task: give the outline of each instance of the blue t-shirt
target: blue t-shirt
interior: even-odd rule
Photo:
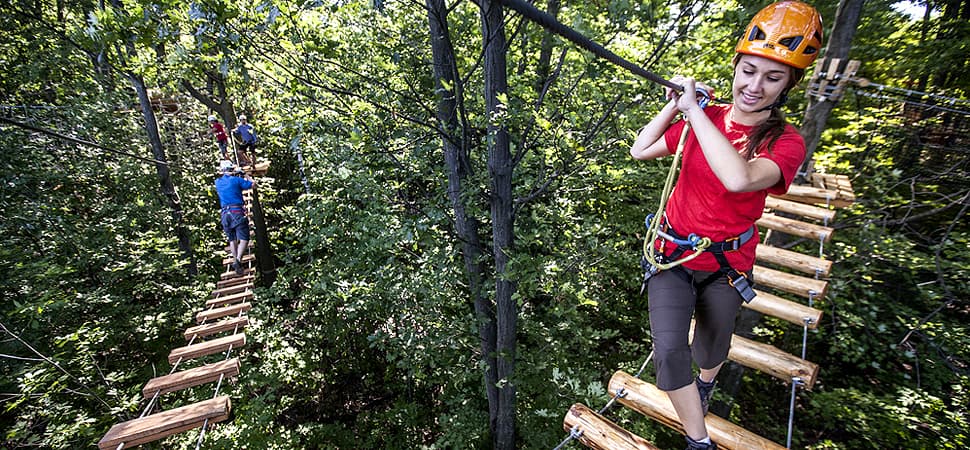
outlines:
[[[243,200],[242,191],[253,187],[253,182],[242,178],[226,174],[221,177],[216,179],[215,184],[216,190],[222,207],[229,205],[243,205]]]
[[[243,143],[256,143],[256,138],[253,125],[246,123],[248,124],[242,124],[237,126],[237,130],[240,135]]]

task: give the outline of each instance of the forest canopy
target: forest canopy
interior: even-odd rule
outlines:
[[[145,381],[170,371],[167,356],[219,280],[225,248],[213,182],[220,153],[206,120],[214,114],[231,130],[243,113],[260,133],[257,155],[271,164],[259,181],[259,277],[239,377],[222,387],[233,403],[233,417],[206,432],[203,448],[553,448],[567,436],[561,421],[573,402],[598,408],[609,402],[606,383],[617,369],[635,373],[651,350],[640,260],[644,217],[658,202],[670,161],[636,162],[628,154],[637,131],[663,107],[663,89],[506,10],[497,28],[481,7],[494,1],[283,1],[11,0],[0,5],[0,237],[0,291],[0,442],[4,448],[92,448],[113,424],[139,417]],[[865,2],[846,56],[861,66],[822,128],[814,159],[815,171],[848,175],[858,199],[838,212],[824,256],[834,262],[829,293],[813,305],[825,312],[820,326],[807,334],[807,358],[821,367],[817,385],[797,395],[792,449],[963,448],[970,444],[970,244],[970,91],[970,1]],[[719,96],[730,96],[733,51],[744,25],[765,3],[742,0],[582,1],[547,0],[534,5],[613,52],[664,78],[685,75],[709,82]],[[779,443],[787,436],[789,386],[756,371],[739,371],[736,390],[715,395],[718,415]],[[664,449],[683,446],[678,433],[627,409],[613,408],[610,419]],[[749,331],[753,338],[798,355],[803,330],[766,316]],[[165,410],[212,397],[207,387],[165,395],[159,405]],[[803,84],[793,92],[785,111],[795,127],[804,124],[808,103]],[[192,448],[199,434],[186,431],[146,448]],[[818,1],[827,35],[838,22],[839,2]],[[817,255],[818,242],[790,238],[784,247]],[[503,29],[505,57],[498,61],[488,44]],[[505,74],[505,87],[492,96],[496,74]]]

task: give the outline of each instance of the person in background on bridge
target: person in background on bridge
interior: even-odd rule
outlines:
[[[655,353],[656,385],[668,394],[686,432],[688,450],[717,449],[717,445],[711,441],[704,420],[713,391],[716,376],[729,352],[735,320],[742,303],[752,298],[751,277],[759,235],[755,222],[762,214],[767,194],[785,194],[805,155],[805,145],[797,130],[788,124],[781,109],[789,94],[822,48],[821,15],[810,5],[795,1],[783,1],[766,6],[751,21],[735,48],[731,104],[703,107],[697,103],[697,87],[712,95],[711,88],[681,75],[670,80],[684,88],[682,93],[667,88],[668,103],[639,133],[629,153],[637,160],[650,160],[675,153],[686,120],[691,126],[682,155],[682,168],[666,208],[661,230],[678,241],[692,234],[710,238],[713,243],[697,257],[667,270],[648,271],[648,301],[650,328]],[[653,244],[663,264],[693,255],[692,246],[683,246],[661,237]],[[688,337],[692,316],[696,324],[692,343]],[[693,376],[692,361],[700,368],[697,378]],[[685,119],[672,123],[679,113]]]
[[[247,249],[250,235],[249,221],[245,209],[242,191],[253,188],[256,183],[246,174],[244,179],[235,175],[236,167],[231,161],[224,160],[219,163],[221,176],[215,180],[216,191],[219,198],[221,210],[221,223],[227,238],[231,256],[233,257],[232,267],[238,275],[243,275],[241,261]]]
[[[245,115],[240,115],[238,118],[238,126],[232,131],[240,136],[241,143],[238,148],[239,156],[244,158],[250,162],[250,164],[255,164],[255,150],[258,139],[253,126],[249,124]],[[241,157],[240,162],[241,164],[243,160]]]
[[[223,161],[229,158],[227,156],[228,138],[225,128],[218,120],[215,115],[208,115],[208,121],[210,128],[207,133],[215,136]]]

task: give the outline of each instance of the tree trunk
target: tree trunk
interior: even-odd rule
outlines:
[[[457,75],[454,49],[450,36],[447,19],[448,10],[443,0],[426,0],[428,12],[437,100],[437,118],[448,176],[447,192],[455,214],[455,229],[462,246],[462,253],[470,298],[473,302],[481,345],[482,356],[486,363],[484,382],[489,410],[490,433],[495,436],[498,408],[498,386],[496,351],[496,322],[494,306],[482,291],[481,245],[478,233],[480,225],[476,219],[467,215],[462,193],[469,174],[468,154],[470,146],[469,140],[462,137],[470,134],[462,128],[458,115],[458,100],[462,95],[461,81]]]
[[[517,306],[512,296],[517,286],[506,270],[514,247],[512,182],[513,166],[508,134],[502,122],[506,106],[499,103],[499,96],[507,93],[507,75],[506,42],[503,26],[503,11],[500,3],[492,0],[482,0],[480,4],[484,44],[484,76],[486,111],[489,120],[487,128],[488,164],[491,186],[490,205],[492,224],[493,254],[495,262],[496,346],[496,362],[498,382],[498,408],[493,438],[494,448],[502,450],[515,448],[515,394],[514,373],[516,352]]]
[[[865,0],[841,0],[826,49],[823,53],[826,58],[839,58],[844,60],[847,56],[860,19],[862,8]],[[805,112],[805,119],[801,127],[800,132],[806,143],[806,156],[799,171],[801,173],[807,172],[811,160],[827,121],[836,104],[830,101],[820,101],[816,98],[811,97]]]
[[[545,29],[541,42],[539,59],[536,68],[537,79],[535,88],[536,92],[541,93],[549,79],[551,67],[551,58],[554,42],[554,34]],[[561,0],[547,0],[547,13],[557,19],[561,5]]]
[[[156,168],[159,179],[161,192],[167,199],[175,227],[179,248],[188,262],[188,272],[190,276],[196,275],[198,270],[191,244],[190,234],[184,223],[184,214],[177,191],[171,178],[170,170],[167,163],[167,159],[158,129],[158,125],[144,81],[141,76],[131,72],[126,72],[127,76],[131,82],[137,94],[145,122],[145,127],[156,163]]]

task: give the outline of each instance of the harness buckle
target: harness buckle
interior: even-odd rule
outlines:
[[[747,303],[754,299],[757,295],[754,291],[745,273],[735,270],[734,270],[727,274],[728,284],[734,288],[741,296],[745,303]]]

